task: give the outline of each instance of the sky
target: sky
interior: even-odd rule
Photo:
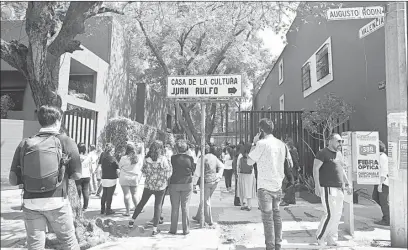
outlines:
[[[259,32],[258,35],[263,39],[264,43],[264,47],[269,49],[271,51],[272,55],[278,57],[284,48],[285,46],[284,42],[281,38],[281,34],[275,34],[272,30],[268,29],[266,29],[264,30]]]

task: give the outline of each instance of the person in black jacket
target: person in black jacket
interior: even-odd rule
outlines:
[[[287,180],[286,189],[285,194],[280,205],[281,206],[287,206],[290,204],[296,204],[295,193],[296,192],[295,185],[296,180],[298,175],[299,163],[299,156],[296,148],[292,139],[292,138],[288,137],[285,141],[291,155],[293,163],[293,168],[289,169],[287,168],[285,163],[285,176]]]

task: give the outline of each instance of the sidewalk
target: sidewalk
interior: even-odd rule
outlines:
[[[200,229],[198,224],[191,222],[192,226],[190,235],[185,236],[181,234],[181,224],[179,223],[178,235],[171,235],[167,233],[170,226],[170,215],[171,209],[169,197],[167,195],[163,208],[164,224],[158,226],[163,232],[155,237],[151,237],[151,227],[145,227],[145,233],[139,232],[137,226],[129,233],[127,238],[121,238],[116,241],[103,244],[92,248],[93,250],[110,249],[192,249],[232,249],[265,249],[262,220],[260,212],[257,208],[255,198],[252,203],[255,207],[250,211],[241,211],[239,207],[233,206],[233,193],[225,192],[224,182],[220,183],[211,200],[212,206],[213,220],[218,223],[211,229]],[[315,234],[322,212],[321,204],[311,204],[299,198],[296,205],[282,208],[281,213],[283,224],[283,249],[318,249],[314,242]],[[378,226],[372,223],[381,216],[380,208],[370,203],[363,205],[358,204],[354,206],[355,214],[355,236],[351,237],[340,231],[339,238],[341,247],[336,249],[379,249],[370,247],[372,240],[379,240],[387,243],[390,239],[390,233],[389,228]],[[19,211],[21,202],[21,190],[2,191],[1,202],[1,247],[12,247],[17,241],[24,242],[25,232],[22,212]],[[114,197],[113,208],[117,213],[113,216],[102,216],[114,220],[119,224],[126,224],[130,218],[122,216],[124,209],[122,191],[119,186]],[[136,221],[136,225],[145,225],[153,216],[153,208],[154,198],[151,198],[145,208],[145,212],[141,214]],[[91,218],[99,216],[100,202],[99,197],[91,196],[89,208],[84,216]],[[190,218],[195,215],[199,202],[199,194],[193,194],[190,206]],[[341,224],[339,229],[343,230],[345,225]]]

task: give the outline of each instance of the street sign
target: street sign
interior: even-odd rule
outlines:
[[[382,27],[384,26],[385,21],[385,17],[381,17],[379,18],[375,18],[377,19],[373,20],[364,26],[359,30],[359,38],[361,39],[377,30]]]
[[[205,76],[169,76],[167,80],[167,98],[180,99],[188,98],[207,99],[223,98],[240,97],[242,96],[242,86],[241,75],[209,75]]]
[[[327,10],[327,19],[330,20],[340,20],[361,19],[366,19],[384,17],[384,8],[381,6],[371,6],[369,7],[363,7],[347,8],[331,9]]]

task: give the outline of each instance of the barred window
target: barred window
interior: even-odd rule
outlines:
[[[329,65],[328,44],[325,44],[316,54],[316,71],[317,81],[321,80],[322,79],[330,73],[329,70]]]
[[[303,66],[301,70],[302,74],[301,78],[302,80],[302,91],[304,91],[310,88],[311,86],[310,68],[310,61]]]

